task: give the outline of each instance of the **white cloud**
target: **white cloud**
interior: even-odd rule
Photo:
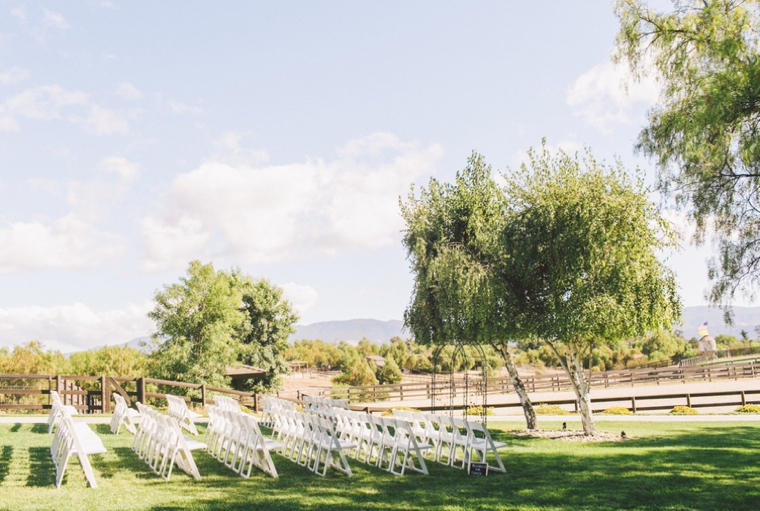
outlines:
[[[28,306],[22,307],[0,308],[0,345],[10,346],[36,339],[41,341],[50,348],[71,351],[78,349],[88,349],[107,344],[122,344],[136,338],[155,332],[155,325],[146,315],[151,308],[151,303],[130,304],[121,309],[97,310],[78,302],[71,305],[58,305],[50,307]]]
[[[350,142],[337,150],[338,158],[327,162],[319,159],[285,165],[263,166],[224,163],[216,159],[206,161],[195,170],[175,177],[165,202],[167,210],[144,220],[143,227],[147,257],[146,268],[152,270],[185,265],[192,257],[221,256],[248,263],[264,263],[322,254],[334,254],[343,249],[375,249],[392,244],[399,239],[403,223],[399,213],[398,198],[408,192],[410,184],[422,176],[430,175],[442,151],[440,146],[421,147],[416,143],[406,143],[389,133],[377,133]]]
[[[30,75],[29,71],[18,67],[14,66],[7,71],[0,74],[0,83],[4,84],[8,84],[18,82],[27,79]]]
[[[118,257],[124,250],[124,241],[120,236],[107,232],[99,231],[73,214],[69,214],[48,224],[39,221],[27,222],[13,222],[0,227],[0,245],[3,249],[0,253],[0,274],[42,269],[89,268]]]
[[[611,132],[614,124],[629,124],[635,121],[632,118],[634,107],[648,107],[658,100],[660,89],[656,81],[649,76],[644,76],[639,83],[632,76],[628,68],[623,65],[614,65],[610,60],[595,66],[577,79],[567,94],[566,103],[575,110],[575,114],[581,116],[589,124],[606,133]]]
[[[194,115],[198,115],[202,113],[204,109],[197,107],[192,107],[181,102],[173,101],[169,101],[168,103],[173,113],[179,114],[188,113]]]
[[[18,6],[18,7],[11,9],[10,14],[14,17],[23,22],[27,19],[25,7],[23,6]]]
[[[300,314],[302,314],[311,308],[317,303],[319,296],[316,290],[310,286],[306,285],[301,285],[292,282],[278,285],[283,289],[283,296],[286,300],[290,301],[296,311]]]
[[[137,178],[140,173],[140,166],[138,163],[129,161],[125,158],[121,157],[109,157],[103,159],[99,164],[99,169],[105,172],[118,175],[122,179],[126,181],[131,181]]]
[[[89,116],[85,118],[74,116],[70,118],[71,121],[93,131],[98,135],[106,135],[116,133],[129,133],[129,123],[115,111],[96,105],[92,105]]]
[[[119,87],[116,92],[116,94],[124,99],[131,100],[140,100],[143,96],[142,92],[133,85],[124,81]]]
[[[225,132],[218,139],[214,141],[214,145],[222,151],[213,157],[219,161],[223,161],[235,164],[248,164],[252,165],[265,163],[269,161],[270,155],[266,150],[245,148],[241,145],[241,141],[249,134],[233,132]]]
[[[60,119],[62,107],[77,105],[85,105],[89,99],[86,93],[78,91],[67,91],[56,84],[29,89],[9,98],[5,102],[4,107],[9,116],[20,116],[33,119],[47,120]]]
[[[64,30],[71,28],[69,24],[64,18],[61,14],[54,11],[49,10],[43,7],[43,16],[42,20],[43,24],[49,27]]]

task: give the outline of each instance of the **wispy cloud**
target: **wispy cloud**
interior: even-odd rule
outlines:
[[[137,100],[142,99],[143,95],[141,91],[136,87],[130,83],[124,82],[119,87],[116,92],[116,94],[124,99],[131,100]]]
[[[4,72],[0,74],[0,83],[5,84],[9,84],[22,81],[30,77],[29,70],[23,69],[15,66]]]
[[[43,13],[42,22],[45,26],[62,30],[66,30],[70,28],[70,24],[66,21],[62,14],[45,8],[43,6]]]
[[[203,113],[203,109],[199,107],[192,107],[181,102],[175,101],[169,101],[168,104],[171,109],[173,113],[180,114],[189,113],[192,115],[199,115]]]
[[[567,94],[566,101],[569,106],[590,125],[605,133],[611,133],[616,124],[630,124],[636,120],[632,117],[636,107],[648,107],[657,101],[661,89],[652,77],[644,77],[639,83],[632,77],[627,67],[622,65],[614,65],[611,60],[598,64],[577,78]]]

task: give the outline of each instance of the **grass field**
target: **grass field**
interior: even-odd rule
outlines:
[[[634,439],[624,442],[585,444],[513,436],[506,431],[515,424],[488,423],[495,439],[506,441],[510,446],[501,451],[508,473],[481,477],[467,476],[464,471],[430,463],[430,476],[415,474],[397,477],[355,461],[350,462],[355,474],[352,478],[333,472],[323,479],[273,453],[280,477],[276,480],[257,472],[245,481],[202,452],[193,453],[204,480],[197,482],[177,470],[169,483],[159,478],[131,451],[132,434],[111,435],[107,425],[92,425],[103,439],[109,453],[90,457],[100,488],[88,488],[77,460],[72,458],[62,487],[56,490],[49,448],[51,439],[44,425],[0,425],[0,510],[177,510],[320,509],[338,510],[363,509],[466,509],[573,510],[600,509],[743,510],[760,509],[760,420],[756,423],[632,423],[598,421],[600,430],[628,433]],[[559,424],[545,423],[544,429],[558,428]]]

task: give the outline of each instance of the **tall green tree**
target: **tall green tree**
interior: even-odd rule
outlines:
[[[289,370],[284,357],[287,336],[293,331],[292,326],[298,318],[287,301],[282,299],[282,290],[263,279],[255,280],[235,270],[231,272],[216,271],[213,265],[192,261],[185,277],[155,294],[155,306],[148,316],[156,322],[157,331],[154,336],[158,345],[151,357],[152,373],[159,378],[219,386],[229,384],[225,367],[239,363],[249,364],[266,370],[265,379],[250,390],[268,390],[278,385],[279,375]]]
[[[512,211],[501,240],[505,255],[501,261],[501,271],[512,289],[507,295],[513,302],[509,307],[516,325],[525,335],[542,339],[556,354],[570,379],[578,401],[585,434],[593,434],[594,428],[590,403],[590,371],[584,373],[584,364],[596,347],[615,344],[621,340],[640,336],[649,331],[668,329],[680,318],[681,307],[674,274],[657,259],[656,252],[671,242],[667,225],[649,199],[641,180],[633,180],[621,165],[612,168],[596,163],[589,151],[583,159],[563,154],[552,155],[544,146],[540,152],[529,151],[530,162],[507,177],[506,193]]]
[[[282,289],[265,279],[256,280],[235,270],[232,274],[232,286],[240,290],[242,303],[241,309],[243,316],[238,334],[241,344],[238,357],[239,362],[266,370],[265,378],[255,383],[248,384],[248,390],[255,391],[275,390],[281,388],[282,374],[289,373],[289,366],[284,356],[289,335],[295,332],[294,324],[300,319],[288,301],[284,299]]]
[[[154,297],[155,308],[147,315],[155,321],[157,329],[154,337],[159,343],[152,355],[152,372],[159,378],[219,386],[227,386],[226,367],[235,362],[240,344],[238,333],[245,316],[241,308],[242,292],[233,285],[229,275],[215,270],[212,264],[204,264],[194,260],[189,266],[186,277],[181,277],[179,283],[164,286]]]
[[[753,0],[674,0],[672,12],[659,12],[650,8],[645,0],[617,0],[616,9],[621,25],[617,40],[616,60],[627,62],[637,76],[652,74],[662,87],[660,101],[648,112],[649,123],[640,134],[636,147],[641,152],[654,158],[659,168],[658,189],[665,194],[674,196],[676,204],[687,209],[697,228],[694,242],[703,243],[709,232],[713,232],[719,248],[718,254],[709,264],[709,276],[713,284],[709,296],[712,302],[723,305],[729,319],[731,302],[737,292],[752,296],[755,285],[760,282],[760,110],[760,2]]]
[[[512,382],[521,402],[529,429],[537,429],[536,416],[530,399],[511,357],[507,343],[516,334],[509,305],[514,302],[504,299],[510,288],[495,271],[498,262],[504,255],[499,236],[506,218],[507,209],[502,192],[491,177],[491,169],[480,155],[473,153],[466,168],[457,174],[455,184],[442,184],[432,178],[427,189],[421,188],[418,198],[412,191],[407,202],[401,205],[406,228],[403,240],[415,279],[412,299],[405,313],[405,323],[414,334],[417,342],[424,344],[450,344],[459,342],[492,345],[503,357]]]

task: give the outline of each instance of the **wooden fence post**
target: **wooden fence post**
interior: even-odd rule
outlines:
[[[690,407],[691,407],[691,399],[690,394],[686,394],[687,406]]]
[[[745,391],[741,391],[741,396],[742,406],[746,405],[746,398]]]
[[[259,412],[259,394],[257,393],[256,392],[253,396],[253,407],[255,412]]]
[[[62,385],[62,380],[60,375],[56,375],[56,391],[64,404],[65,404],[65,395],[61,395]]]
[[[201,386],[201,405],[204,409],[206,405],[206,386],[207,385],[203,384]]]
[[[632,411],[633,413],[637,413],[636,403],[636,399],[635,396],[633,396],[631,397],[632,407]]]
[[[109,387],[107,379],[104,375],[100,377],[101,389],[101,413],[108,413],[110,410],[110,398]]]
[[[137,402],[142,403],[140,404],[145,404],[145,384],[144,377],[137,378],[136,386],[136,390],[137,394],[136,398]]]

